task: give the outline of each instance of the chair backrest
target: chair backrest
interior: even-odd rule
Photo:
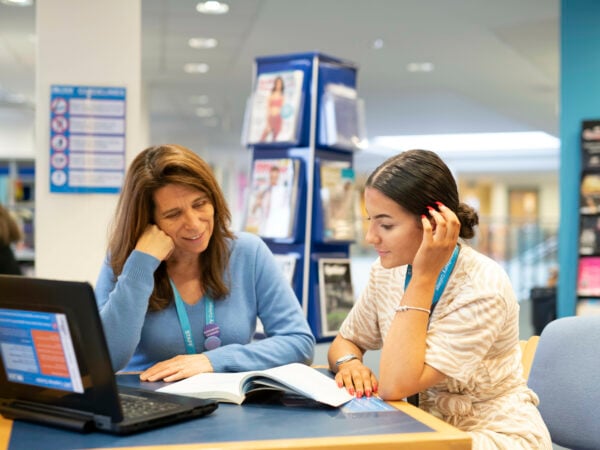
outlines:
[[[540,398],[539,410],[548,428],[554,443],[572,449],[600,449],[600,316],[578,316],[561,318],[550,322],[541,333],[528,379],[528,385]]]
[[[539,336],[535,335],[526,340],[520,340],[522,355],[523,374],[526,381],[529,376],[533,359],[534,357],[539,339]]]

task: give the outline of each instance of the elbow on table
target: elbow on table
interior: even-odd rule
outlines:
[[[400,382],[398,379],[391,379],[384,376],[380,376],[378,388],[378,394],[383,400],[390,401],[394,401],[401,400],[418,392],[418,390],[415,386],[405,383]]]
[[[288,362],[297,362],[309,365],[313,363],[315,351],[315,337],[310,333],[296,333],[288,336],[280,336],[281,344],[286,346],[283,348],[288,348],[287,357],[291,360]]]
[[[407,395],[404,395],[400,390],[396,389],[389,389],[384,385],[380,384],[378,387],[378,394],[380,398],[386,401],[396,401],[401,400],[407,397]]]

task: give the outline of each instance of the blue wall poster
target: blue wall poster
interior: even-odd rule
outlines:
[[[50,191],[58,193],[119,193],[122,184],[125,170],[126,89],[121,87],[99,87],[52,85],[50,104]]]

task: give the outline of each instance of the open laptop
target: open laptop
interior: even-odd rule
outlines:
[[[96,430],[117,434],[128,434],[191,418],[207,415],[218,407],[214,401],[160,393],[128,386],[117,386],[93,290],[89,283],[0,275],[0,412],[5,418],[27,420],[86,432]]]

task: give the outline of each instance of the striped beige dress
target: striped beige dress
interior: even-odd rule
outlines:
[[[519,320],[519,306],[506,273],[496,262],[461,243],[458,260],[442,296],[431,317],[428,331],[425,363],[447,375],[446,380],[420,393],[420,408],[471,434],[473,441],[473,449],[552,449],[552,444],[547,429],[537,409],[538,396],[526,386],[522,373],[518,326]],[[385,270],[377,259],[372,266],[368,284],[341,327],[339,334],[365,350],[373,350],[381,348],[395,314],[394,309],[400,302],[403,295],[406,266]]]

